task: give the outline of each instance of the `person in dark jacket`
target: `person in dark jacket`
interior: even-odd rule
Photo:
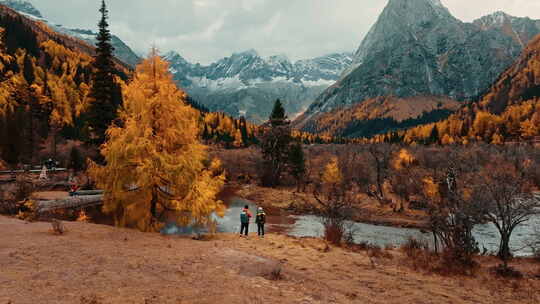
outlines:
[[[249,211],[249,207],[246,205],[242,211],[240,218],[241,223],[240,236],[241,236],[245,233],[246,238],[248,236],[249,224],[250,219],[252,216],[250,212]]]
[[[262,207],[259,207],[256,215],[256,219],[255,222],[257,223],[258,231],[258,236],[264,238],[265,232],[264,226],[265,226],[266,219],[266,215]]]

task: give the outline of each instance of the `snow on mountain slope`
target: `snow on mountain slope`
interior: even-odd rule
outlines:
[[[234,116],[246,116],[249,120],[260,123],[265,120],[271,111],[274,101],[279,98],[283,101],[286,109],[292,118],[305,110],[309,105],[323,90],[336,81],[346,67],[352,63],[352,53],[332,54],[311,59],[291,62],[286,55],[279,55],[263,58],[254,49],[243,52],[237,53],[206,66],[191,63],[176,52],[170,52],[162,56],[171,63],[170,70],[178,84],[198,101],[214,111],[223,111]]]
[[[7,6],[29,18],[47,23],[51,28],[60,33],[64,34],[83,40],[92,45],[95,45],[97,33],[89,30],[79,29],[70,29],[50,21],[43,17],[40,11],[35,8],[31,3],[23,0],[0,0],[0,4]],[[117,58],[134,67],[141,59],[118,37],[113,35],[111,43],[115,49],[114,54]]]

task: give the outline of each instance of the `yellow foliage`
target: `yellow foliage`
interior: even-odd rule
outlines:
[[[393,163],[393,167],[398,170],[401,170],[408,167],[414,163],[415,159],[413,155],[406,149],[401,149],[397,156],[394,160]]]
[[[454,138],[450,136],[447,134],[445,134],[442,138],[441,143],[444,145],[450,145],[455,143],[455,142]]]
[[[435,199],[439,197],[439,188],[438,184],[434,182],[433,178],[429,177],[427,177],[423,179],[424,187],[423,191],[426,196],[432,199]]]
[[[219,160],[208,160],[207,148],[198,142],[199,126],[199,113],[185,103],[186,94],[176,87],[168,70],[168,64],[155,54],[140,64],[137,68],[133,81],[123,88],[124,98],[124,107],[120,112],[121,126],[111,126],[107,132],[108,140],[102,147],[101,152],[106,161],[106,166],[100,166],[91,162],[89,172],[100,188],[105,189],[105,200],[104,211],[115,214],[118,226],[135,225],[140,229],[147,231],[159,229],[160,225],[156,220],[157,214],[167,210],[175,215],[178,224],[183,226],[191,224],[206,225],[210,223],[212,213],[223,215],[225,209],[223,203],[215,198],[224,183],[224,176],[221,172]]]
[[[503,138],[500,134],[496,133],[495,133],[492,138],[492,139],[491,143],[496,145],[500,145],[504,143],[504,139]]]
[[[338,159],[334,156],[328,164],[327,164],[323,173],[322,179],[325,184],[337,184],[341,183],[343,179],[338,163]]]

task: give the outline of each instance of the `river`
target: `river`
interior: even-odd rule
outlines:
[[[365,242],[383,247],[388,246],[399,246],[412,237],[432,244],[432,233],[422,233],[419,229],[381,226],[371,224],[351,222],[349,226],[354,230],[354,242],[359,243]],[[292,236],[301,237],[321,237],[324,232],[324,228],[319,217],[312,215],[293,216],[289,215],[268,215],[267,232],[272,233],[285,233]],[[230,197],[227,201],[228,208],[223,218],[214,217],[218,224],[217,231],[224,233],[239,233],[240,226],[239,217],[243,207],[247,205],[252,213],[256,212],[258,206],[254,203],[238,197]],[[516,228],[512,236],[510,246],[516,256],[530,256],[533,252],[527,245],[532,239],[535,226],[540,228],[540,216]],[[494,225],[490,224],[476,225],[473,233],[481,251],[485,247],[489,253],[496,253],[499,245],[499,234]],[[179,228],[169,225],[162,232],[167,234],[186,233],[191,233],[194,229],[186,228]],[[257,232],[256,224],[251,221],[249,231],[253,234]]]

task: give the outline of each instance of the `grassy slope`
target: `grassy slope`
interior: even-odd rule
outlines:
[[[253,237],[248,240],[232,235],[220,235],[209,241],[196,241],[84,223],[66,223],[68,233],[59,237],[50,233],[48,223],[29,223],[0,216],[0,265],[0,303],[91,303],[89,299],[97,299],[97,303],[493,303],[494,299],[502,303],[539,303],[539,280],[527,279],[516,282],[499,281],[483,271],[475,278],[451,278],[412,272],[399,251],[390,251],[392,258],[374,258],[375,267],[364,252],[354,252],[332,247],[327,253],[324,242],[311,239],[295,239],[274,234],[262,240]],[[264,278],[279,262],[283,263],[284,280],[276,281]],[[521,262],[520,268],[532,270],[535,266]],[[494,263],[487,258],[486,263]]]

